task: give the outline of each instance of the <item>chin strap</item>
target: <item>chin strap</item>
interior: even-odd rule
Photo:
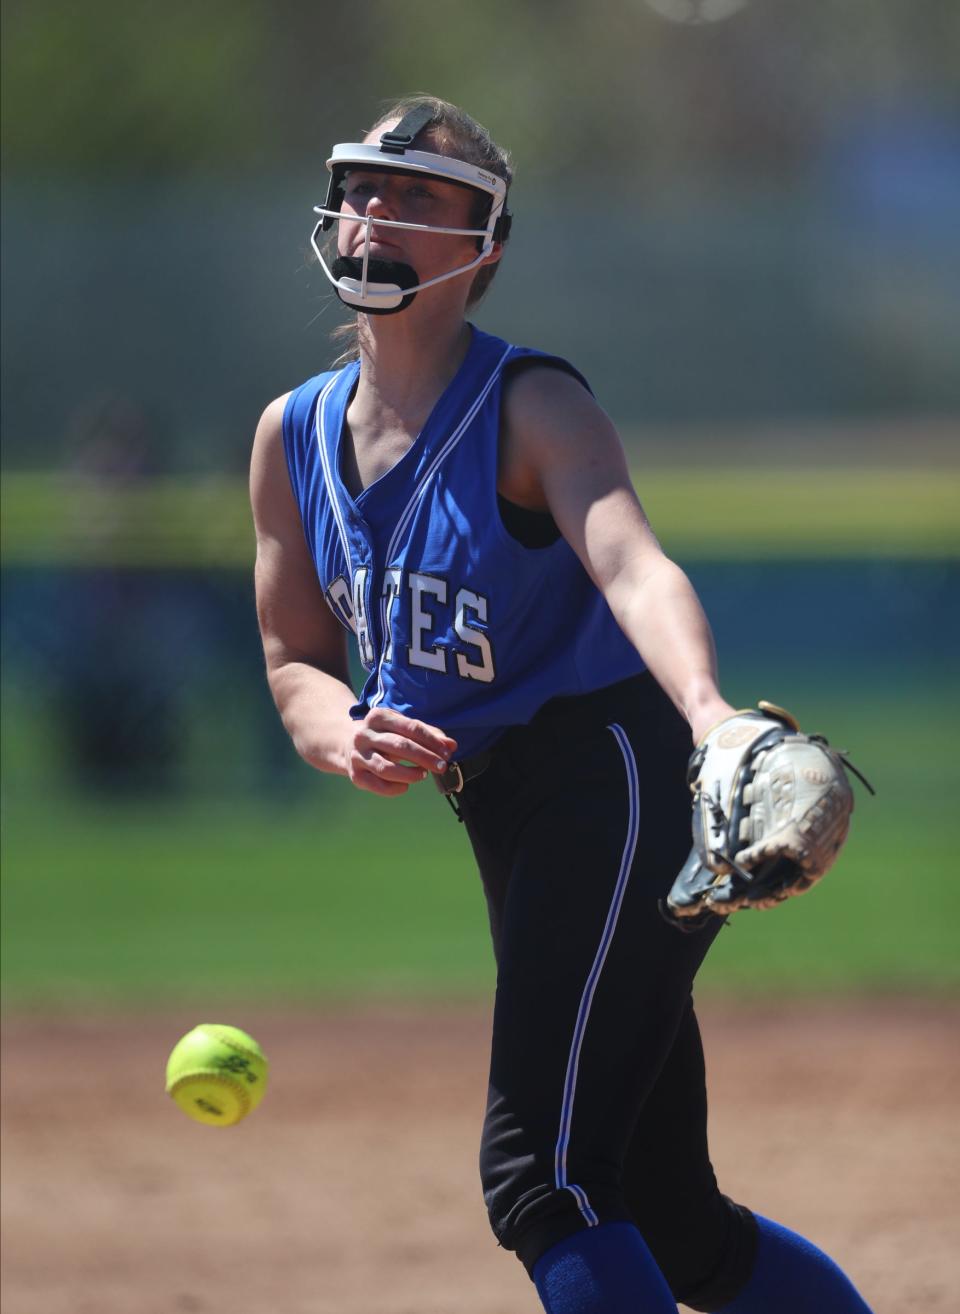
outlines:
[[[387,154],[403,155],[412,146],[415,139],[424,128],[435,121],[435,111],[428,106],[422,105],[408,111],[392,130],[383,133],[380,138],[380,150]]]

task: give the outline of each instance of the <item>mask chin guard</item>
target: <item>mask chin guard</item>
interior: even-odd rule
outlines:
[[[364,281],[364,261],[358,257],[339,256],[332,264],[331,270],[337,295],[344,304],[367,314],[391,314],[407,309],[417,294],[406,290],[418,286],[419,278],[413,267],[405,263],[374,258],[367,260],[366,277]]]

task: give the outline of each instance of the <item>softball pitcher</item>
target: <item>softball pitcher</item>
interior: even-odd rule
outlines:
[[[577,370],[564,361],[479,332],[464,317],[492,280],[510,231],[508,158],[480,125],[448,102],[416,96],[387,112],[361,142],[333,147],[328,192],[312,236],[317,257],[341,300],[358,311],[355,348],[344,368],[318,375],[268,406],[257,429],[250,477],[257,538],[257,600],[270,687],[295,748],[314,768],[343,775],[357,788],[392,797],[430,776],[466,824],[484,884],[498,969],[488,1104],[480,1152],[483,1188],[495,1237],[522,1260],[549,1314],[661,1314],[678,1306],[733,1314],[863,1314],[867,1307],[838,1267],[808,1241],[721,1195],[708,1155],[704,1063],[691,992],[694,976],[723,918],[671,890],[691,847],[687,756],[715,725],[737,715],[718,690],[711,632],[688,578],[661,551],[631,485],[619,437]],[[346,645],[352,633],[367,677],[358,697],[350,686]]]

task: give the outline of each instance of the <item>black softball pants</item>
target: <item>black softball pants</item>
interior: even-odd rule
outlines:
[[[684,773],[691,746],[688,727],[651,676],[644,674],[589,695],[551,700],[528,726],[512,728],[499,740],[492,764],[460,794],[460,806],[482,875],[498,968],[488,1103],[481,1148],[481,1175],[491,1223],[500,1244],[516,1252],[529,1271],[547,1249],[575,1231],[609,1221],[635,1222],[678,1300],[698,1310],[715,1310],[732,1299],[750,1276],[757,1241],[753,1215],[720,1194],[708,1154],[704,1058],[691,994],[693,979],[721,922],[689,935],[664,921],[657,907],[689,852],[691,803]]]

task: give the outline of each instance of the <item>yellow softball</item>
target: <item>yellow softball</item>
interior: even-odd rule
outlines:
[[[166,1067],[166,1091],[187,1115],[199,1122],[214,1126],[227,1126],[237,1123],[258,1106],[265,1092],[268,1073],[268,1061],[257,1042],[248,1034],[236,1027],[220,1024],[202,1023],[185,1035],[172,1050]]]

